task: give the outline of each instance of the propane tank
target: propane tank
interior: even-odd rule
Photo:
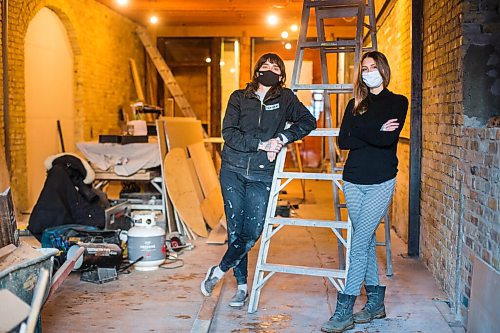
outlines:
[[[132,213],[132,218],[134,221],[134,227],[128,230],[128,255],[130,263],[139,259],[142,255],[143,259],[134,264],[135,269],[141,271],[150,271],[158,269],[159,266],[164,263],[166,255],[165,236],[165,231],[155,223],[155,213],[153,212],[146,213],[142,212],[134,213]]]

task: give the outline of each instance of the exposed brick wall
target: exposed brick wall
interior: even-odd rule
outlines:
[[[141,78],[144,66],[144,52],[140,41],[135,34],[136,24],[93,0],[35,0],[31,1],[11,0],[9,4],[9,60],[10,134],[12,163],[11,174],[14,196],[18,209],[23,210],[27,208],[26,152],[25,127],[24,74],[24,39],[30,21],[42,7],[46,7],[54,11],[64,24],[73,49],[74,61],[75,141],[95,139],[99,133],[105,133],[118,128],[118,110],[122,104],[127,104],[136,97],[129,66],[129,58],[135,59]],[[3,143],[3,109],[0,113],[2,119],[1,124]]]
[[[457,263],[460,210],[460,189],[462,180],[461,161],[463,99],[461,85],[461,21],[462,1],[433,1],[424,1],[423,54],[422,157],[421,213],[421,257],[451,300],[456,302],[455,296]]]
[[[423,79],[423,126],[421,212],[421,257],[448,295],[457,314],[466,324],[473,273],[474,256],[480,257],[498,271],[499,267],[499,219],[498,200],[500,193],[499,171],[500,155],[498,141],[500,137],[499,128],[486,128],[478,122],[465,121],[467,114],[473,114],[475,110],[468,110],[464,102],[468,82],[463,82],[473,69],[463,64],[469,47],[476,42],[494,47],[500,32],[490,28],[498,25],[498,3],[493,1],[449,1],[424,1],[424,56]],[[470,27],[475,24],[481,25],[486,19],[490,29]],[[481,95],[482,87],[477,85],[475,93]],[[477,128],[467,127],[480,124]]]
[[[463,88],[464,92],[464,119],[462,163],[461,169],[464,176],[462,191],[463,211],[462,236],[462,255],[460,263],[461,277],[458,295],[459,313],[466,322],[470,302],[471,290],[474,268],[474,257],[480,257],[495,270],[500,272],[500,216],[499,209],[500,187],[500,128],[486,128],[484,125],[492,115],[500,118],[500,87],[498,83],[500,76],[500,1],[476,1],[463,2],[463,39],[462,54],[464,66]],[[478,105],[477,100],[484,101],[483,105]]]
[[[411,0],[399,0],[395,4],[390,13],[379,28],[377,36],[378,42],[378,49],[387,56],[391,69],[391,81],[389,87],[391,91],[406,96],[410,102],[411,98]],[[392,209],[392,225],[400,237],[407,243],[408,238],[408,225],[409,215],[408,211],[409,193],[409,151],[410,153],[409,141],[402,139],[398,146],[398,156],[399,162],[396,188],[393,200]],[[411,105],[409,105],[408,113],[402,135],[404,137],[409,138],[410,124],[410,111]],[[382,8],[376,8],[377,12]]]

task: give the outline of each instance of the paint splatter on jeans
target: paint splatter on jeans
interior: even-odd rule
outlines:
[[[271,186],[271,182],[266,182],[250,180],[239,174],[222,168],[220,174],[220,180],[227,223],[228,239],[228,248],[221,261],[220,266],[221,270],[225,272],[232,268],[235,277],[238,284],[246,284],[248,273],[248,253],[254,245],[262,233],[270,190]]]

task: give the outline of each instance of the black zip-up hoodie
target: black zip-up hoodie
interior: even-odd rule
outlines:
[[[262,103],[257,95],[248,88],[234,91],[230,97],[223,122],[222,135],[225,143],[222,152],[222,167],[239,173],[255,180],[271,181],[275,163],[268,160],[266,151],[258,150],[259,143],[277,137],[281,134],[285,135],[289,143],[300,139],[316,128],[316,120],[306,107],[302,104],[290,89],[278,87],[269,91]],[[285,129],[286,122],[293,123],[289,128]]]

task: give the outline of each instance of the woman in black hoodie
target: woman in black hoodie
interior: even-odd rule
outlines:
[[[349,154],[344,168],[343,177],[344,196],[353,228],[348,272],[344,291],[338,292],[336,310],[330,320],[323,325],[322,332],[342,332],[353,327],[355,323],[365,323],[377,318],[385,318],[384,300],[386,287],[379,285],[377,261],[375,248],[376,244],[375,231],[390,204],[395,187],[398,161],[396,153],[399,136],[405,121],[408,105],[408,101],[406,97],[392,93],[387,89],[390,79],[390,69],[386,57],[377,50],[363,54],[360,62],[354,86],[354,98],[348,103],[342,122],[338,140],[339,148],[349,150]],[[353,315],[353,306],[362,286],[364,281],[368,301],[361,311]]]
[[[261,235],[273,176],[276,155],[286,144],[300,139],[316,128],[316,120],[290,89],[284,87],[286,78],[284,62],[277,54],[269,53],[260,57],[254,68],[252,80],[245,89],[236,90],[230,97],[223,122],[222,134],[225,142],[222,154],[222,161],[220,179],[228,230],[228,248],[220,263],[209,268],[205,278],[201,284],[201,292],[208,297],[226,271],[232,268],[239,288],[229,304],[234,307],[242,307],[248,298],[247,277],[247,254]],[[285,130],[286,122],[293,124]]]

